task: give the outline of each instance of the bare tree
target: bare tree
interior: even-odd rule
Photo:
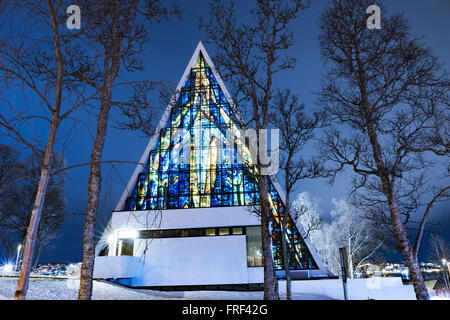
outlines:
[[[90,174],[88,184],[88,201],[86,211],[83,240],[83,261],[81,271],[81,278],[78,299],[83,300],[90,300],[92,293],[92,279],[95,257],[95,240],[94,236],[101,188],[101,165],[103,150],[105,144],[109,117],[112,107],[121,107],[132,120],[132,126],[142,127],[149,126],[151,122],[151,108],[148,101],[144,98],[152,87],[152,82],[137,82],[133,84],[135,93],[128,101],[122,102],[113,101],[113,94],[114,88],[126,84],[118,81],[120,72],[131,72],[143,69],[143,63],[139,56],[143,51],[143,46],[148,40],[148,33],[145,21],[149,24],[179,13],[176,7],[167,7],[158,0],[113,1],[107,0],[87,1],[81,1],[85,22],[81,34],[81,38],[86,40],[96,54],[94,59],[98,64],[98,73],[79,73],[74,75],[92,86],[100,95],[100,108],[97,114],[97,131],[91,154]],[[149,111],[150,115],[144,116],[145,111]]]
[[[52,156],[57,140],[57,134],[63,120],[67,119],[76,110],[85,104],[83,86],[74,85],[74,81],[68,75],[71,67],[78,68],[83,56],[74,54],[79,52],[69,44],[67,34],[64,34],[65,24],[60,22],[66,19],[66,7],[62,1],[4,1],[1,20],[10,19],[10,23],[3,24],[0,40],[0,81],[3,94],[1,99],[0,126],[1,134],[10,138],[30,149],[37,157],[43,159],[37,191],[29,224],[22,266],[14,299],[25,299],[28,286],[28,281],[36,246],[38,228],[50,176]],[[37,124],[42,127],[48,124],[48,138],[39,138],[39,133],[33,130]],[[7,99],[12,91],[14,96],[21,92],[25,102],[18,103],[19,99]],[[69,67],[66,61],[71,59],[73,60]]]
[[[7,208],[2,205],[7,193],[14,184],[17,184],[19,177],[23,176],[22,171],[22,165],[19,159],[20,156],[18,150],[7,144],[1,144],[0,147],[0,241],[6,252],[8,260],[12,259],[15,253],[15,248],[17,244],[13,240],[8,237],[8,231],[6,227],[9,215]]]
[[[13,184],[17,182],[19,177],[23,176],[23,165],[19,159],[19,151],[10,145],[5,144],[1,144],[0,147],[0,202],[6,191],[13,185]],[[0,224],[2,217],[2,210],[0,207]]]
[[[317,159],[306,160],[300,156],[304,146],[313,138],[314,131],[319,125],[319,115],[308,116],[305,110],[305,106],[299,102],[299,97],[295,95],[288,89],[277,92],[274,98],[274,105],[272,106],[271,121],[273,126],[279,129],[281,142],[280,147],[282,151],[280,165],[284,175],[285,201],[285,209],[281,221],[282,243],[284,267],[286,278],[286,299],[291,300],[290,253],[292,249],[292,243],[287,244],[287,220],[290,213],[292,216],[291,207],[291,194],[296,184],[303,179],[308,179],[326,176],[326,171]]]
[[[19,181],[12,185],[4,194],[0,202],[0,207],[8,214],[3,224],[3,230],[7,239],[4,243],[15,243],[14,250],[17,244],[22,244],[25,242],[39,179],[40,169],[43,162],[35,156],[31,155],[25,159],[23,170],[27,177]],[[36,252],[34,260],[34,266],[37,263],[40,253],[48,249],[52,248],[52,240],[56,238],[56,234],[64,222],[65,214],[65,198],[64,191],[65,179],[63,175],[56,176],[51,174],[47,188],[48,193],[45,199],[37,234],[36,248]],[[52,170],[60,168],[63,162],[60,155],[54,153],[52,163]]]
[[[294,21],[302,10],[306,8],[305,1],[297,0],[288,2],[279,0],[275,1],[263,0],[257,0],[254,7],[250,12],[250,18],[245,22],[238,22],[234,2],[230,1],[226,4],[218,0],[211,0],[210,5],[210,20],[206,23],[200,18],[200,28],[207,32],[207,42],[215,46],[218,52],[215,61],[223,78],[231,84],[234,97],[237,104],[244,115],[248,115],[248,123],[240,123],[244,128],[252,126],[257,130],[257,142],[260,146],[260,129],[267,129],[269,125],[270,111],[275,95],[274,77],[280,72],[294,67],[295,58],[281,56],[293,43],[293,34],[290,29],[290,23]],[[268,195],[268,183],[266,177],[259,175],[257,179],[261,211],[261,226],[264,272],[264,299],[278,299],[277,282],[274,270],[271,243],[271,235],[269,227],[272,216]],[[264,166],[258,156],[256,163],[259,174]]]
[[[406,261],[418,300],[429,298],[418,263],[418,253],[425,224],[434,204],[448,196],[449,186],[441,179],[442,185],[434,185],[426,179],[432,175],[432,169],[439,170],[440,166],[448,168],[449,135],[448,76],[429,49],[425,48],[418,38],[411,38],[405,18],[400,14],[388,16],[383,6],[383,22],[381,30],[369,30],[366,25],[366,11],[371,2],[367,0],[333,0],[320,19],[322,55],[328,66],[328,72],[324,79],[319,99],[330,125],[322,142],[322,156],[336,164],[335,174],[349,166],[356,174],[354,181],[354,202],[368,215],[391,226],[395,235],[397,247]],[[411,241],[405,225],[418,216],[418,226],[415,240]],[[448,177],[448,171],[443,173]]]

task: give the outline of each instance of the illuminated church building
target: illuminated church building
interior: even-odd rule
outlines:
[[[203,46],[200,42],[177,88],[175,96],[165,111],[155,134],[151,139],[97,246],[94,277],[100,279],[111,279],[132,287],[168,288],[185,287],[222,287],[249,288],[263,283],[263,277],[260,218],[250,208],[258,204],[259,196],[254,170],[246,146],[242,148],[244,161],[239,161],[235,144],[230,147],[225,138],[227,130],[235,131],[241,128],[242,121],[223,82]],[[289,216],[288,220],[287,243],[291,250],[290,267],[294,279],[312,279],[333,276],[323,264],[315,249],[308,239],[302,239],[302,233]],[[284,208],[282,190],[275,178],[267,176],[269,184],[269,200],[272,210],[271,222],[273,260],[278,278],[284,277],[284,270],[279,216]],[[187,143],[189,155],[179,146]]]

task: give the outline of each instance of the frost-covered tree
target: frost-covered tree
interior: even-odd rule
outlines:
[[[316,248],[324,263],[334,274],[340,274],[340,265],[339,248],[343,247],[347,247],[349,274],[350,278],[354,278],[354,272],[358,270],[363,263],[372,257],[382,245],[385,240],[384,234],[380,234],[368,220],[364,219],[360,211],[345,200],[332,199],[334,208],[330,213],[331,218],[327,222],[320,208],[318,200],[310,196],[306,191],[299,195],[294,203],[293,207],[299,214],[297,221],[305,231]]]
[[[322,210],[320,208],[319,200],[311,196],[310,192],[301,192],[293,203],[292,206],[292,217],[296,224],[299,229],[304,231],[303,237],[305,238],[309,237],[313,242],[317,242],[319,240],[317,238],[319,235],[324,223]]]
[[[351,205],[344,199],[339,200],[333,199],[333,203],[335,207],[331,212],[331,222],[328,226],[328,233],[331,237],[332,242],[335,246],[331,248],[334,259],[333,263],[336,265],[336,258],[339,258],[339,247],[347,247],[348,264],[349,274],[350,278],[354,278],[354,272],[360,268],[361,264],[371,258],[384,242],[384,238],[367,220],[363,218],[360,211]]]

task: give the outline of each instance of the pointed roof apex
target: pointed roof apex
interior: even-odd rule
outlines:
[[[203,49],[204,49],[204,46],[201,40],[198,42],[197,49],[199,47]]]
[[[189,69],[194,65],[200,54],[201,53],[210,67],[214,69],[215,69],[213,64],[202,42],[203,41],[199,41],[193,54],[189,64],[188,65],[187,69]]]
[[[201,40],[200,40],[197,45],[195,52],[200,51],[203,53],[207,54],[206,50]]]
[[[186,80],[189,74],[190,70],[195,64],[200,54],[201,53],[210,67],[214,70],[215,75],[218,76],[215,70],[215,68],[202,42],[203,41],[199,41],[189,62],[182,77],[181,78],[179,83],[177,87],[177,91],[180,89]]]

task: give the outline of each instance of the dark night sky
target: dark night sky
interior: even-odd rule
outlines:
[[[169,80],[177,84],[198,42],[204,39],[204,34],[198,30],[197,16],[208,16],[207,0],[177,1],[183,10],[183,21],[172,20],[151,27],[151,42],[147,45],[144,56],[146,71],[133,77],[155,80]],[[293,27],[296,43],[288,53],[297,59],[296,69],[281,74],[277,82],[280,87],[289,87],[295,92],[300,94],[304,102],[309,108],[313,108],[315,99],[313,92],[318,90],[320,85],[319,78],[323,72],[323,68],[317,39],[319,30],[316,23],[326,1],[312,1],[310,8],[303,13]],[[448,33],[450,29],[450,0],[388,0],[386,2],[389,12],[404,11],[409,21],[413,34],[422,34],[427,45],[433,48],[434,52],[449,69],[450,63],[450,39]],[[83,219],[82,215],[69,215],[60,231],[55,249],[41,255],[40,262],[55,261],[81,262]],[[120,165],[112,169],[108,165],[103,168],[103,196],[98,220],[99,230],[106,224],[135,166],[127,165]],[[135,132],[121,131],[110,126],[104,153],[104,160],[116,160],[139,161],[149,139],[141,137]],[[327,212],[332,208],[331,199],[346,197],[350,187],[351,173],[344,173],[332,187],[322,180],[299,182],[296,192],[308,191],[315,197],[319,198],[323,210]],[[82,115],[89,126],[77,126],[71,140],[64,153],[68,165],[88,162],[95,130],[95,118]],[[73,169],[68,173],[66,191],[68,212],[81,214],[85,210],[87,194],[88,167]],[[434,216],[449,214],[448,202],[435,207]],[[214,53],[206,44],[206,48],[214,61]],[[314,151],[311,146],[305,152],[306,157]]]

